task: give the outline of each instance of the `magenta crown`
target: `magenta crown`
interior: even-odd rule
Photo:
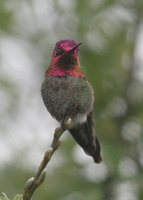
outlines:
[[[73,40],[67,39],[63,40],[61,40],[56,43],[54,50],[54,53],[58,48],[59,50],[68,51],[72,49],[79,44],[77,43]],[[77,52],[78,54],[79,48],[78,46],[75,50],[76,54]]]

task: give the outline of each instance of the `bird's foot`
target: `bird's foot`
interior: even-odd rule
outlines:
[[[72,120],[73,119],[69,118],[65,120],[64,121],[61,125],[62,129],[65,130],[69,130],[72,126]]]

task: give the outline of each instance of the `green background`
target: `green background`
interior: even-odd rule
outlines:
[[[0,159],[0,192],[4,192],[11,198],[18,193],[22,193],[24,185],[28,178],[33,176],[47,147],[45,146],[39,150],[41,155],[38,155],[38,147],[33,155],[29,153],[35,149],[41,136],[43,124],[48,123],[47,118],[41,125],[40,116],[44,113],[44,119],[48,115],[42,103],[36,104],[40,111],[39,122],[38,117],[34,123],[34,112],[30,108],[34,103],[36,98],[40,97],[40,87],[44,77],[43,75],[50,61],[50,55],[57,40],[70,38],[82,42],[80,53],[81,66],[95,90],[95,104],[96,130],[102,146],[103,162],[98,165],[93,163],[92,159],[84,154],[80,148],[76,145],[71,136],[65,133],[62,144],[58,151],[54,155],[47,169],[47,174],[46,181],[35,193],[33,199],[66,200],[143,200],[143,80],[143,60],[141,60],[141,54],[143,58],[143,45],[141,45],[143,14],[143,0],[106,0],[102,1],[96,0],[75,0],[71,1],[67,0],[32,0],[26,1],[10,0],[1,1],[0,1],[0,88],[2,94],[0,100],[0,138],[1,142]],[[19,127],[17,121],[24,116],[24,112],[26,108],[29,119],[29,125],[30,129],[26,130],[25,125]],[[29,137],[33,137],[31,144],[24,143],[23,136],[30,130]],[[14,129],[14,131],[22,130],[18,138],[13,136],[12,130],[13,124],[20,129]],[[7,157],[2,149],[9,148],[14,153]],[[18,50],[14,59],[12,53],[15,47],[21,45],[22,50]],[[27,66],[31,64],[33,67],[30,72]],[[13,68],[18,60],[19,68]],[[50,141],[47,146],[49,146],[51,139],[46,139]],[[19,65],[25,65],[25,68]],[[29,81],[27,86],[26,80]],[[50,134],[52,139],[52,131]],[[3,144],[7,145],[3,148]],[[23,53],[25,56],[23,60]],[[36,165],[34,161],[36,158]]]

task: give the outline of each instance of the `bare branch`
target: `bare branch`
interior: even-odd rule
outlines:
[[[45,179],[46,175],[46,169],[45,169],[55,151],[57,150],[60,145],[60,140],[59,140],[65,130],[68,129],[68,124],[65,123],[64,128],[62,126],[62,128],[60,127],[56,128],[54,133],[53,140],[51,146],[51,148],[45,152],[43,159],[41,163],[35,176],[36,177],[32,177],[26,182],[23,195],[23,200],[30,200],[33,194],[38,187],[42,184]]]

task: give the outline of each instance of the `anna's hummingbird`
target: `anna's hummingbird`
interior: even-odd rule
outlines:
[[[102,160],[100,152],[100,146],[95,130],[95,126],[93,112],[94,97],[94,93],[92,87],[85,77],[84,73],[81,71],[79,58],[78,54],[81,43],[77,43],[73,40],[66,39],[68,40],[61,40],[56,43],[52,56],[51,63],[48,69],[45,74],[45,79],[42,85],[41,92],[44,103],[47,109],[53,117],[63,125],[66,120],[70,121],[70,126],[69,131],[73,137],[77,142],[83,149],[87,154],[93,157],[94,162],[98,163]]]

